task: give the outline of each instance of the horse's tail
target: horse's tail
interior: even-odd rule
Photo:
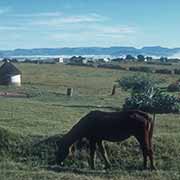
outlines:
[[[151,119],[150,122],[150,127],[149,134],[149,138],[152,139],[154,129],[155,121],[155,114],[153,114],[153,118],[149,118]]]

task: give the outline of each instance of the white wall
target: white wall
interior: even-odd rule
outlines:
[[[11,76],[11,83],[12,85],[21,86],[21,75],[14,75],[16,76]]]
[[[59,63],[63,63],[64,61],[64,60],[61,56],[58,60]]]

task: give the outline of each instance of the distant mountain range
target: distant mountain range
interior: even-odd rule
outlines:
[[[0,57],[22,56],[42,56],[61,55],[71,55],[69,56],[76,55],[102,55],[119,56],[123,56],[129,54],[135,56],[136,56],[140,54],[147,56],[157,56],[176,57],[180,57],[180,48],[166,48],[158,46],[153,46],[151,47],[144,47],[140,49],[132,47],[87,47],[67,48],[45,48],[25,49],[5,50],[0,50]]]

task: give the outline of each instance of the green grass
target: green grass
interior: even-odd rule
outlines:
[[[90,111],[96,109],[110,111],[121,108],[125,98],[129,95],[129,92],[125,92],[118,88],[115,96],[111,96],[111,90],[116,80],[128,75],[137,73],[126,71],[80,67],[61,65],[53,65],[17,64],[18,68],[23,72],[23,84],[20,88],[0,86],[0,91],[16,92],[29,94],[29,98],[22,98],[0,97],[0,180],[9,180],[13,179],[26,180],[36,179],[39,180],[63,179],[96,180],[113,179],[118,180],[125,179],[129,180],[134,179],[141,180],[180,179],[180,117],[176,114],[167,114],[157,115],[154,133],[154,139],[155,159],[158,170],[154,172],[141,170],[142,164],[142,156],[138,145],[134,137],[122,143],[106,143],[112,165],[112,169],[106,173],[103,169],[102,162],[97,157],[97,170],[93,171],[89,169],[87,162],[87,152],[81,159],[74,159],[68,158],[65,162],[67,168],[57,173],[56,169],[48,169],[47,160],[53,153],[49,146],[39,146],[37,154],[33,158],[33,153],[32,144],[45,137],[65,133],[83,116]],[[180,78],[176,75],[168,75],[152,74],[153,78],[162,80],[160,86],[166,86]],[[66,89],[71,86],[74,90],[72,97],[66,97]],[[175,68],[171,66],[167,68]]]

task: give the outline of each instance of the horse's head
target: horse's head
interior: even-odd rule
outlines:
[[[58,164],[60,165],[64,164],[62,163],[68,155],[69,153],[69,147],[66,146],[62,144],[58,144],[58,149],[56,153],[56,159]]]

